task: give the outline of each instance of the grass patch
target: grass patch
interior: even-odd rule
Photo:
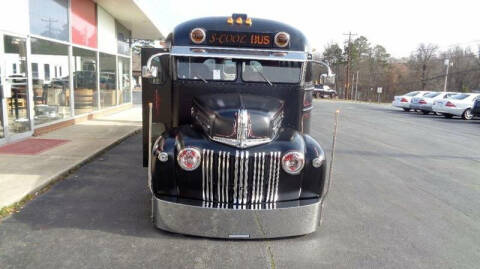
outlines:
[[[31,194],[30,194],[26,196],[20,201],[13,204],[9,206],[6,206],[0,209],[0,219],[10,215],[16,212],[20,212],[18,211],[23,208],[23,207],[26,203],[34,198],[35,198],[38,193],[38,191],[35,195]]]

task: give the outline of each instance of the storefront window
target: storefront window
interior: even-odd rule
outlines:
[[[100,53],[100,94],[101,108],[106,107],[115,106],[117,103],[116,78],[116,56],[104,53]]]
[[[119,54],[121,54],[129,56],[130,54],[130,46],[131,32],[125,27],[121,24],[117,22],[116,23],[117,44],[117,49]]]
[[[90,112],[97,109],[97,98],[98,94],[97,87],[97,71],[96,52],[74,47],[73,52],[74,71],[73,75],[74,81],[74,105],[75,115],[78,115]]]
[[[130,58],[119,57],[118,60],[118,71],[119,77],[118,75],[119,95],[119,104],[126,103],[130,102],[131,89],[130,84]]]
[[[30,29],[31,33],[64,41],[69,41],[68,12],[68,0],[29,0],[30,20]]]
[[[12,67],[11,69],[7,68],[3,73],[4,77],[3,86],[7,109],[8,129],[11,134],[24,132],[30,130],[30,123],[28,109],[27,65],[26,58],[26,42],[24,38],[21,38],[4,35],[4,59],[7,67]]]
[[[37,71],[37,75],[33,79],[34,121],[34,125],[42,124],[48,122],[65,118],[71,116],[70,107],[71,103],[70,100],[71,94],[69,86],[69,71],[68,46],[40,39],[32,38],[31,41],[32,70],[35,63]],[[54,76],[47,76],[44,74],[52,74],[51,70],[46,70],[45,68],[49,69],[54,68]]]

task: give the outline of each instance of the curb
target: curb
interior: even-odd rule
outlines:
[[[45,192],[58,182],[64,179],[69,175],[94,159],[101,155],[115,146],[121,143],[128,138],[141,132],[143,127],[139,126],[139,127],[124,135],[115,141],[103,147],[100,147],[97,151],[90,155],[80,160],[75,164],[60,171],[54,175],[49,178],[46,182],[34,188],[16,202],[6,206],[0,208],[0,224],[1,220],[11,215],[12,212],[7,213],[6,215],[2,216],[1,211],[4,209],[14,207],[14,212],[18,212],[19,208],[23,207],[27,203],[33,200]]]

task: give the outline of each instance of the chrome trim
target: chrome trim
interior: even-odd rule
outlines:
[[[153,223],[157,228],[168,231],[177,233],[208,237],[221,238],[231,238],[231,235],[249,235],[249,239],[271,238],[293,236],[306,234],[314,232],[318,226],[320,215],[320,199],[312,199],[293,206],[279,206],[289,204],[289,202],[281,202],[264,205],[260,205],[256,204],[247,206],[245,205],[235,208],[213,207],[213,203],[203,202],[200,206],[184,203],[181,199],[175,202],[165,200],[152,196],[152,207]]]
[[[278,200],[278,188],[279,184],[280,166],[280,162],[281,162],[280,158],[281,152],[276,152],[276,164],[277,162],[276,168],[275,185],[275,193],[273,198],[273,202],[277,202]]]
[[[243,174],[244,156],[245,151],[241,151],[240,156],[240,160],[239,177],[239,184],[238,189],[239,187],[239,192],[237,200],[241,205],[243,202],[243,198],[242,200],[243,194]]]
[[[238,166],[239,156],[239,152],[237,149],[235,157],[234,179],[234,193],[233,200],[234,204],[236,204],[238,203],[237,198],[238,174]]]
[[[274,38],[274,42],[277,47],[283,48],[287,47],[290,43],[290,35],[286,32],[279,32],[275,34]],[[286,35],[287,39],[287,41],[285,45],[280,45],[278,44],[277,39],[280,34],[282,34]]]
[[[265,166],[265,152],[262,153],[262,158],[261,173],[261,177],[260,192],[260,196],[258,201],[256,202],[262,202],[263,200],[263,194],[264,178],[265,170],[264,172]]]
[[[310,111],[314,108],[312,104],[311,106],[304,108],[303,107],[303,112],[304,112]]]
[[[307,53],[303,51],[274,50],[267,50],[244,48],[221,47],[197,46],[193,47],[189,46],[172,46],[171,53],[172,56],[202,57],[210,57],[236,59],[250,59],[281,61],[288,61],[307,62]]]
[[[247,204],[248,200],[248,172],[249,164],[248,166],[249,160],[249,153],[250,152],[246,151],[245,162],[244,183],[244,191],[243,204]]]
[[[246,148],[255,146],[268,143],[272,141],[272,139],[270,138],[253,139],[249,139],[242,141],[237,140],[239,139],[234,139],[214,136],[212,137],[209,136],[210,139],[214,141],[232,146],[239,148]]]
[[[253,169],[252,190],[252,197],[251,201],[252,203],[256,203],[257,187],[257,182],[256,184],[257,178],[256,174],[257,170],[257,153],[254,153]]]
[[[213,181],[213,167],[212,169],[213,163],[213,159],[214,151],[212,150],[210,150],[210,155],[209,170],[210,174],[209,178],[210,182],[209,181],[210,193],[210,201],[214,201]]]
[[[266,202],[271,202],[270,198],[271,196],[271,186],[272,176],[273,158],[273,152],[270,152],[270,160],[269,173],[268,184],[266,198]]]
[[[219,151],[217,155],[217,164],[218,168],[217,179],[217,202],[222,202],[221,199],[222,198],[221,191],[220,192],[222,184],[221,183],[222,174],[221,167],[221,159],[222,151]]]
[[[227,155],[227,159],[226,168],[225,173],[226,171],[226,182],[225,186],[226,194],[226,200],[227,204],[229,201],[229,170],[230,156],[230,152],[228,152]]]
[[[206,198],[206,185],[205,168],[205,163],[206,157],[205,159],[206,151],[204,148],[202,151],[202,200],[204,201],[208,200]]]

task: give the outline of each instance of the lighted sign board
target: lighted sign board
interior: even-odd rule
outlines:
[[[273,41],[273,34],[269,33],[252,33],[230,32],[212,31],[208,31],[206,41],[208,45],[213,46],[243,47],[247,47],[268,48],[272,47]]]

